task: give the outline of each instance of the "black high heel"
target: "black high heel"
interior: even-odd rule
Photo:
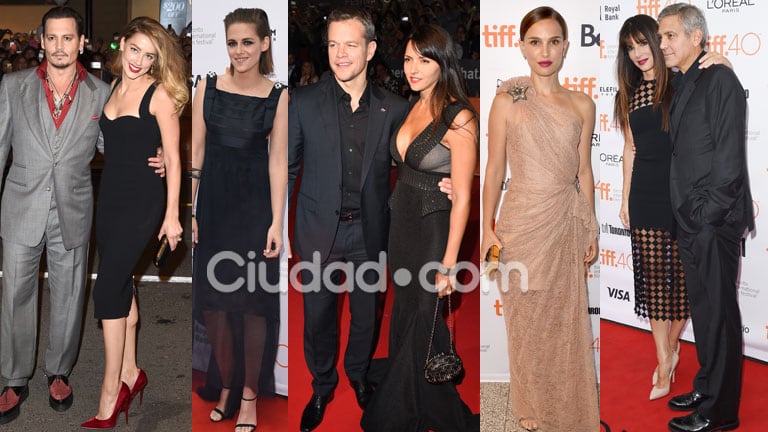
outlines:
[[[243,423],[239,423],[235,425],[235,431],[239,428],[249,428],[251,429],[247,432],[253,432],[255,431],[257,426],[256,424]],[[249,399],[244,397],[241,398],[242,402],[243,401],[249,402],[257,400],[257,396],[253,396],[255,397]]]
[[[236,411],[236,407],[232,400],[233,388],[222,388],[222,390],[226,389],[230,391],[225,402],[224,410],[222,411],[215,406],[209,415],[209,418],[211,422],[217,423],[230,418],[234,417]],[[214,418],[214,414],[218,416],[218,418]]]

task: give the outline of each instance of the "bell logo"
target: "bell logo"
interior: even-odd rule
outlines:
[[[486,47],[516,47],[520,44],[514,41],[514,37],[516,36],[516,25],[498,25],[494,24],[490,26],[486,24],[482,33]]]
[[[581,24],[581,47],[588,47],[598,45],[600,41],[600,34],[595,32],[595,27],[590,24]]]
[[[657,17],[659,13],[660,5],[660,0],[637,0],[637,14],[641,14],[648,15],[652,17]]]
[[[563,87],[573,91],[578,91],[586,94],[594,99],[598,99],[598,95],[595,91],[597,84],[597,77],[566,77],[564,81]]]

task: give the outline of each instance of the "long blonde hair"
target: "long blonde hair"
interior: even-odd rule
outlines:
[[[148,73],[159,83],[163,85],[166,91],[173,100],[177,112],[181,113],[189,99],[189,94],[185,61],[181,54],[182,51],[178,41],[171,37],[159,22],[149,17],[137,17],[130,22],[123,32],[122,36],[126,41],[136,34],[140,33],[147,36],[159,51],[154,64]],[[116,75],[122,74],[122,61],[114,61],[111,71]]]

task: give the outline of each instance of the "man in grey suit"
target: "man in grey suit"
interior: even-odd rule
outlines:
[[[0,217],[0,234],[3,244],[3,274],[2,313],[0,317],[0,373],[7,383],[0,396],[0,424],[7,423],[18,417],[21,404],[28,394],[28,381],[34,372],[37,337],[38,274],[41,255],[46,250],[50,292],[51,313],[44,369],[49,388],[49,404],[54,410],[63,411],[71,406],[73,398],[68,379],[78,352],[86,279],[88,245],[93,211],[93,196],[90,171],[90,164],[97,146],[102,147],[99,120],[104,105],[109,95],[109,86],[88,73],[77,59],[84,46],[83,20],[77,12],[67,7],[54,7],[43,16],[43,46],[46,58],[40,67],[6,75],[0,84],[0,167],[5,167],[11,149],[14,157],[3,190]]]

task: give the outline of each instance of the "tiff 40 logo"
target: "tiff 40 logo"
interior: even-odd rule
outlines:
[[[623,252],[619,253],[615,250],[611,249],[600,249],[600,265],[610,267],[631,271],[633,270],[632,257],[630,253]]]
[[[725,56],[737,56],[741,55],[748,56],[754,56],[758,54],[761,48],[761,39],[759,34],[754,32],[747,32],[749,33],[727,35],[725,34],[709,35],[707,41],[707,51],[712,51]]]

